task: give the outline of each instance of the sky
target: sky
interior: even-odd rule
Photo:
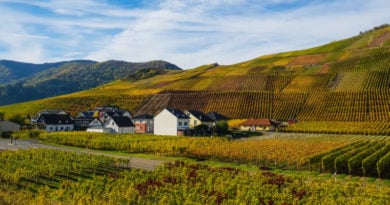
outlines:
[[[100,61],[113,60],[123,60],[133,62],[141,62],[153,60],[164,60],[175,64],[184,69],[189,69],[206,64],[217,63],[225,65],[237,63],[268,54],[308,48],[357,35],[361,32],[386,23],[390,23],[390,1],[385,0],[217,0],[23,0],[0,0],[0,59],[5,59],[36,63],[54,62],[66,60],[85,59]]]

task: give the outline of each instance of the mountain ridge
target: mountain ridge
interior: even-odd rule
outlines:
[[[175,65],[165,61],[158,60],[139,63],[125,62],[127,61],[112,60],[103,62],[99,62],[88,60],[81,60],[65,61],[53,63],[36,64],[13,61],[3,60],[0,63],[0,73],[8,79],[8,83],[0,84],[0,105],[10,104],[18,102],[26,101],[60,95],[87,89],[95,87],[118,79],[127,78],[132,75],[148,68],[150,72],[137,78],[149,77],[153,76],[150,69],[155,69],[155,73],[162,73],[181,69]],[[23,75],[18,74],[25,72]]]

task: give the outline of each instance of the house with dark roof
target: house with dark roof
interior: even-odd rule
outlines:
[[[70,131],[74,130],[75,122],[71,117],[69,114],[40,114],[34,125],[34,126],[38,128],[43,129],[49,132],[62,131]]]
[[[135,129],[135,126],[132,121],[129,117],[121,116],[111,116],[104,124],[104,132],[119,133],[134,133]]]
[[[189,129],[189,122],[190,118],[182,111],[178,109],[164,109],[154,117],[154,134],[157,135],[167,135],[180,136],[184,135],[185,131]]]
[[[64,115],[68,115],[70,114],[62,110],[58,109],[50,109],[48,110],[44,110],[36,114],[31,117],[30,122],[32,125],[36,124],[38,120],[42,114],[49,114]]]
[[[240,124],[240,130],[247,131],[271,131],[275,130],[275,125],[270,119],[266,118],[263,118],[259,119],[249,119]]]
[[[90,123],[95,119],[93,111],[84,111],[86,112],[81,112],[77,114],[76,118],[74,119],[75,121],[76,127],[74,127],[78,130],[83,130],[87,129]]]
[[[189,118],[189,128],[192,129],[200,125],[205,125],[209,127],[213,127],[214,125],[214,121],[207,116],[207,115],[200,111],[196,110],[185,110],[184,112]]]
[[[153,133],[154,131],[154,117],[151,115],[145,114],[141,114],[143,115],[138,115],[133,117],[132,120],[135,126],[135,133]]]

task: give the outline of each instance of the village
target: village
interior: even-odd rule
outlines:
[[[139,133],[159,135],[182,136],[211,136],[225,133],[220,129],[229,129],[226,122],[229,118],[219,113],[215,112],[204,113],[196,110],[164,109],[154,116],[147,114],[142,114],[134,116],[127,110],[116,106],[107,105],[109,106],[99,106],[87,111],[78,113],[76,117],[73,117],[68,113],[62,110],[44,110],[30,118],[31,128],[44,130],[48,132],[69,131],[81,131],[101,133]],[[270,119],[264,118],[262,119],[248,119],[240,124],[239,130],[252,132],[261,131],[273,131],[282,124]],[[0,121],[0,131],[5,132],[10,132],[20,130],[20,125],[9,121]]]

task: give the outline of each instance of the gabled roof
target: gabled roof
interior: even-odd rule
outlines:
[[[267,118],[264,118],[260,119],[250,119],[242,123],[241,124],[241,125],[246,126],[270,126],[272,125],[270,120]]]
[[[75,124],[74,120],[69,116],[71,115],[61,114],[41,114],[38,121],[40,122],[44,122],[46,124],[56,125],[59,124]]]
[[[175,116],[180,119],[189,119],[189,118],[185,113],[178,109],[165,109],[167,110]]]
[[[211,119],[206,115],[202,112],[201,111],[193,110],[187,110],[185,111],[192,115],[199,120],[203,122],[215,122]]]
[[[82,112],[78,113],[77,118],[83,117],[88,118],[92,118],[94,114],[94,112],[92,111],[84,111],[86,112]]]
[[[214,121],[219,121],[228,120],[229,118],[216,112],[210,112],[206,114],[208,117]]]
[[[155,118],[151,115],[145,114],[141,114],[143,115],[138,115],[133,117],[133,119],[151,119]]]
[[[119,110],[111,111],[106,112],[107,115],[110,116],[123,116],[126,112],[130,112],[129,111],[122,109],[117,109]]]
[[[133,127],[135,126],[131,120],[130,118],[123,116],[113,116],[111,117],[114,122],[120,127]]]

